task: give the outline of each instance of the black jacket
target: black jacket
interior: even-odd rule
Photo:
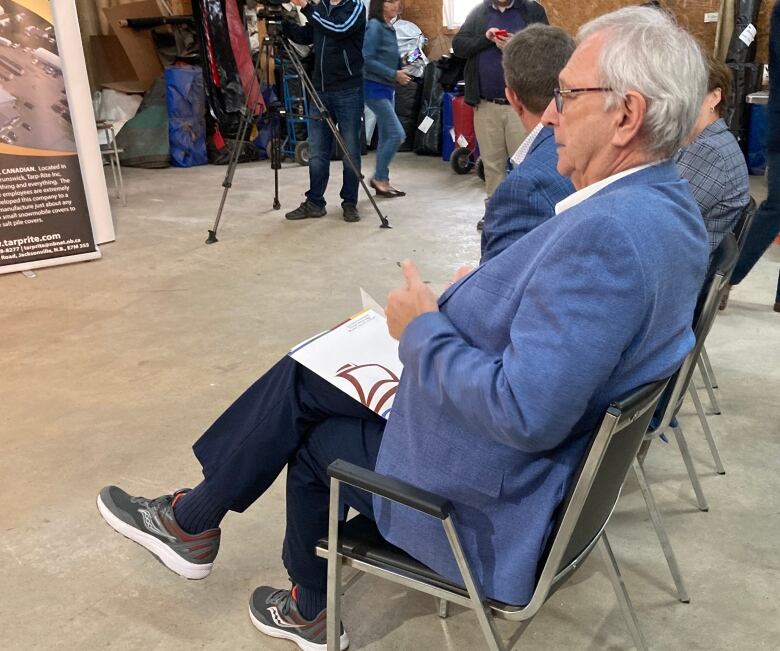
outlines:
[[[477,6],[470,12],[460,30],[454,37],[452,45],[455,56],[466,59],[464,75],[465,81],[465,102],[475,107],[479,102],[478,56],[483,50],[496,46],[485,37],[488,20],[488,9],[493,0],[484,0],[483,4]],[[545,10],[540,4],[531,0],[515,0],[513,7],[507,11],[518,11],[526,24],[536,23],[549,24]]]
[[[309,22],[304,26],[294,25],[284,21],[284,34],[297,43],[314,46],[314,68],[312,80],[317,90],[325,92],[361,87],[363,83],[363,68],[364,62],[362,53],[366,20],[366,9],[361,0],[344,0],[336,6],[331,6],[329,0],[322,0],[316,5],[308,5],[301,10]]]

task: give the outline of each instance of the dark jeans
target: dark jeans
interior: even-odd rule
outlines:
[[[780,231],[780,153],[769,153],[767,157],[768,165],[767,181],[768,185],[768,194],[766,199],[760,206],[755,215],[730,282],[735,285],[741,282],[768,248],[774,239]],[[780,301],[780,279],[777,294]]]
[[[340,458],[367,468],[374,468],[386,421],[288,356],[276,364],[229,407],[195,444],[193,449],[203,468],[204,477],[212,493],[225,509],[242,512],[267,490],[287,464],[287,522],[283,553],[283,561],[291,579],[305,588],[324,591],[327,583],[327,563],[315,555],[315,542],[328,533],[329,481],[325,471],[331,462]],[[371,499],[365,492],[343,485],[342,502],[373,519]]]
[[[362,126],[361,119],[364,111],[363,88],[362,86],[352,89],[321,92],[320,96],[334,123],[338,123],[338,130],[346,144],[348,152],[360,172],[361,164],[361,147],[360,130]],[[306,195],[311,202],[321,207],[325,207],[326,203],[324,196],[328,183],[330,171],[330,160],[333,143],[333,135],[325,120],[310,120],[309,125],[309,134],[310,158],[309,165],[310,187]],[[342,205],[348,204],[357,205],[359,180],[348,164],[345,157],[343,163],[343,180],[341,192]],[[312,115],[316,116],[320,113],[312,104]]]

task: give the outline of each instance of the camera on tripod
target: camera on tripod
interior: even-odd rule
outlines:
[[[282,24],[284,20],[296,21],[297,12],[293,9],[289,10],[282,6],[289,0],[261,0],[256,3],[257,14],[257,18],[265,21],[268,36],[279,36],[282,32]]]

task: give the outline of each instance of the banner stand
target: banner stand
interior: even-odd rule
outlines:
[[[0,27],[0,274],[100,258],[99,243],[115,240],[115,236],[88,83],[74,0],[6,0]]]

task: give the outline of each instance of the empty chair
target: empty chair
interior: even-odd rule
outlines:
[[[328,650],[338,650],[343,565],[348,565],[361,572],[373,574],[474,610],[489,649],[500,650],[511,648],[543,604],[571,575],[595,547],[599,546],[620,605],[635,644],[641,650],[646,646],[617,565],[606,536],[605,528],[616,503],[629,468],[635,459],[651,418],[666,385],[665,380],[645,386],[624,399],[610,405],[593,439],[565,500],[561,506],[537,574],[538,578],[531,600],[524,606],[501,603],[486,597],[463,551],[458,531],[458,513],[449,500],[393,479],[339,460],[330,465],[328,473],[331,478],[329,536],[318,543],[317,554],[328,559]],[[441,521],[463,579],[462,585],[457,585],[437,574],[382,538],[373,522],[360,515],[343,524],[339,523],[341,481],[415,509]],[[520,626],[506,645],[499,636],[494,621],[496,617],[518,622]],[[518,523],[518,537],[523,536],[522,523]]]

